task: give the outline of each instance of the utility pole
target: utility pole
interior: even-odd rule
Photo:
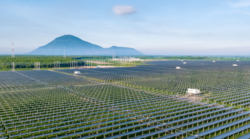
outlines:
[[[12,71],[15,71],[15,64],[16,63],[12,62]]]
[[[10,57],[15,57],[14,53],[13,42],[12,44],[12,56]]]

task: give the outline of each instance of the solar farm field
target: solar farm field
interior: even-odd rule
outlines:
[[[1,115],[0,138],[9,138],[13,139],[30,138],[56,138],[73,139],[77,138],[100,139],[104,138],[125,139],[129,138],[138,139],[149,139],[153,138],[172,139],[179,139],[183,138],[190,139],[227,139],[246,139],[250,138],[250,113],[249,109],[250,103],[250,84],[249,80],[250,66],[250,62],[224,61],[186,61],[186,65],[181,61],[154,61],[141,66],[133,67],[101,68],[95,69],[68,69],[51,71],[45,70],[21,71],[10,71],[0,72],[0,109]],[[197,97],[190,97],[186,95],[187,88],[196,88],[201,90],[202,94]],[[73,75],[74,71],[80,71],[81,75]],[[182,68],[176,70],[176,65]],[[236,63],[238,66],[231,66]]]

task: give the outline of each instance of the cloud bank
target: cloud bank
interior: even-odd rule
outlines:
[[[113,9],[114,13],[118,15],[125,15],[132,14],[136,12],[136,9],[134,7],[130,6],[115,6]]]

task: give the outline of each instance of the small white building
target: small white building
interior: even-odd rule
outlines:
[[[82,73],[79,71],[74,71],[74,75],[78,75]]]
[[[176,69],[180,69],[182,68],[177,66]]]
[[[237,64],[233,64],[232,66],[239,66]]]
[[[186,64],[186,62],[183,62],[183,64]]]
[[[141,61],[145,61],[141,59],[140,58],[130,57],[117,58],[113,57],[111,60],[123,62],[128,62]]]
[[[199,89],[195,89],[189,88],[188,89],[186,93],[189,95],[196,95],[201,94],[200,90]]]

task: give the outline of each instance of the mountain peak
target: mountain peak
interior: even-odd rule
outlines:
[[[134,48],[124,47],[116,46],[112,46],[108,49],[118,49],[123,48],[128,49],[132,49]]]
[[[109,48],[105,48],[109,50],[110,50],[114,53],[116,54],[114,55],[142,55],[144,54],[140,52],[133,48],[125,47],[113,46]]]
[[[87,42],[75,36],[71,35],[64,35],[54,39],[54,40],[47,44],[36,49],[29,53],[27,54],[34,55],[63,55],[64,53],[67,55],[111,55],[114,53],[117,55],[143,55],[142,53],[132,48],[122,47],[113,46],[105,49],[100,46]]]
[[[62,35],[64,36],[57,37],[55,40],[59,41],[57,40],[64,40],[62,41],[69,40],[81,40],[81,39],[75,36],[71,35]]]

